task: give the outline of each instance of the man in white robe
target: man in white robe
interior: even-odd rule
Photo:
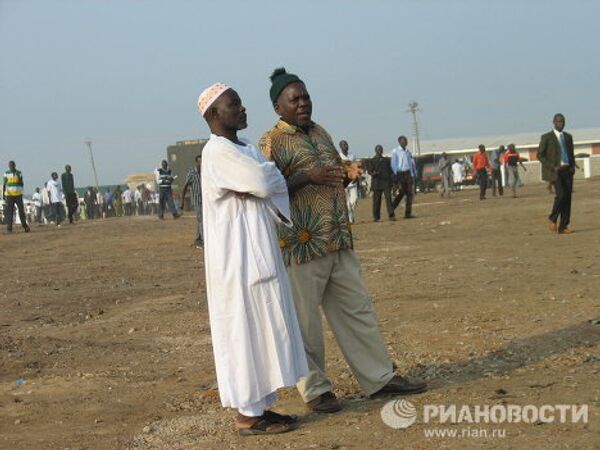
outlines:
[[[276,389],[287,386],[293,386],[308,373],[307,362],[287,274],[280,251],[276,227],[280,223],[290,225],[289,199],[286,182],[274,163],[268,162],[254,146],[237,138],[237,131],[247,127],[245,110],[237,93],[227,86],[219,83],[205,90],[198,100],[198,106],[213,133],[203,150],[202,179],[206,283],[214,356],[220,397],[223,406],[239,409],[236,424],[241,435],[282,433],[296,428],[296,417],[277,414],[267,409],[276,401]]]
[[[453,183],[455,187],[456,191],[462,189],[462,184],[464,177],[464,168],[462,164],[457,160],[451,165],[453,176]]]

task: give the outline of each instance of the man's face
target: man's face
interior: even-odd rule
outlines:
[[[401,137],[399,140],[399,143],[402,148],[406,148],[408,143],[406,138],[405,137]]]
[[[479,151],[480,153],[484,153],[485,152],[485,148],[486,147],[483,146],[479,147]]]
[[[202,163],[202,159],[201,158],[197,158],[195,161],[195,163],[197,170],[200,170],[201,168]]]
[[[55,180],[58,178],[58,175],[55,173],[52,174],[52,179]]]
[[[349,148],[348,144],[345,140],[341,140],[339,145],[340,147],[340,149],[344,155],[346,155],[348,154],[348,150]]]
[[[166,161],[164,159],[161,163],[161,167],[166,170],[168,165]]]
[[[66,172],[69,173],[71,172],[71,167],[70,165],[66,165],[65,168]]]
[[[10,161],[9,164],[9,169],[11,170],[15,170],[16,168],[16,164],[12,161]]]
[[[306,128],[311,125],[312,107],[312,102],[309,94],[303,82],[295,82],[288,85],[281,93],[274,106],[276,113],[287,123],[302,128]]]
[[[217,99],[213,105],[214,109],[213,111],[214,116],[218,122],[227,129],[232,130],[241,130],[247,128],[247,118],[246,109],[242,104],[241,99],[236,91],[232,89],[228,89]]]
[[[383,152],[383,147],[381,145],[377,145],[375,148],[375,154],[378,156],[382,156]]]
[[[558,132],[562,132],[564,128],[565,124],[565,120],[564,116],[560,115],[558,115],[554,118],[553,123],[554,127]]]

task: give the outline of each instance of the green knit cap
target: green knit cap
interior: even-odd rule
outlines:
[[[275,104],[279,96],[286,86],[292,83],[297,82],[302,82],[302,80],[296,75],[287,72],[285,68],[281,67],[274,70],[270,78],[272,85],[270,89],[270,97],[273,104]]]

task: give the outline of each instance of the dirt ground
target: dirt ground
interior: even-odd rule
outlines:
[[[302,415],[299,431],[274,437],[238,437],[232,426],[233,411],[220,408],[215,378],[200,251],[191,246],[196,218],[190,214],[178,221],[149,217],[113,219],[57,228],[34,226],[31,233],[0,234],[0,449],[189,449],[222,448],[411,449],[480,448],[583,449],[600,448],[600,326],[593,321],[600,318],[600,179],[576,182],[572,218],[573,235],[550,235],[546,219],[552,198],[543,185],[525,186],[519,199],[491,197],[482,203],[475,190],[462,191],[445,201],[436,194],[417,195],[414,220],[371,222],[371,199],[361,201],[354,231],[365,278],[377,311],[382,333],[400,373],[427,379],[432,388],[426,393],[407,398],[420,412],[424,405],[568,404],[589,405],[589,423],[554,423],[454,424],[437,426],[469,434],[462,437],[428,437],[425,432],[436,425],[421,419],[406,429],[393,429],[384,424],[379,411],[389,399],[365,399],[328,330],[328,370],[345,409],[331,416],[308,414],[294,388],[280,391],[280,411]],[[495,429],[503,429],[506,437],[473,437]]]

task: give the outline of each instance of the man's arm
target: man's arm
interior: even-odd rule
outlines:
[[[183,210],[185,206],[185,201],[187,192],[189,185],[190,180],[186,180],[186,181],[183,187],[181,195],[181,209]]]
[[[392,154],[390,164],[393,174],[396,175],[398,171],[398,155],[396,151],[394,150],[392,150]]]
[[[331,166],[319,166],[313,168],[306,172],[301,172],[291,176],[286,180],[289,194],[291,196],[297,191],[310,184],[335,186],[344,182],[345,175],[343,170],[339,167]]]
[[[575,158],[574,151],[573,137],[569,133],[565,133],[565,134],[568,138],[568,152],[570,156],[572,159],[573,163],[571,167],[572,169],[574,168],[579,169],[579,167],[577,163]]]
[[[207,169],[217,188],[239,194],[244,194],[260,198],[267,198],[287,191],[285,180],[274,162],[260,161],[240,152],[232,146],[218,144],[204,149],[207,153],[203,170]]]
[[[539,146],[538,145],[537,158],[542,164],[547,164],[548,162],[546,152],[547,154],[547,145],[548,141],[549,140],[545,139],[545,135],[542,135]]]

